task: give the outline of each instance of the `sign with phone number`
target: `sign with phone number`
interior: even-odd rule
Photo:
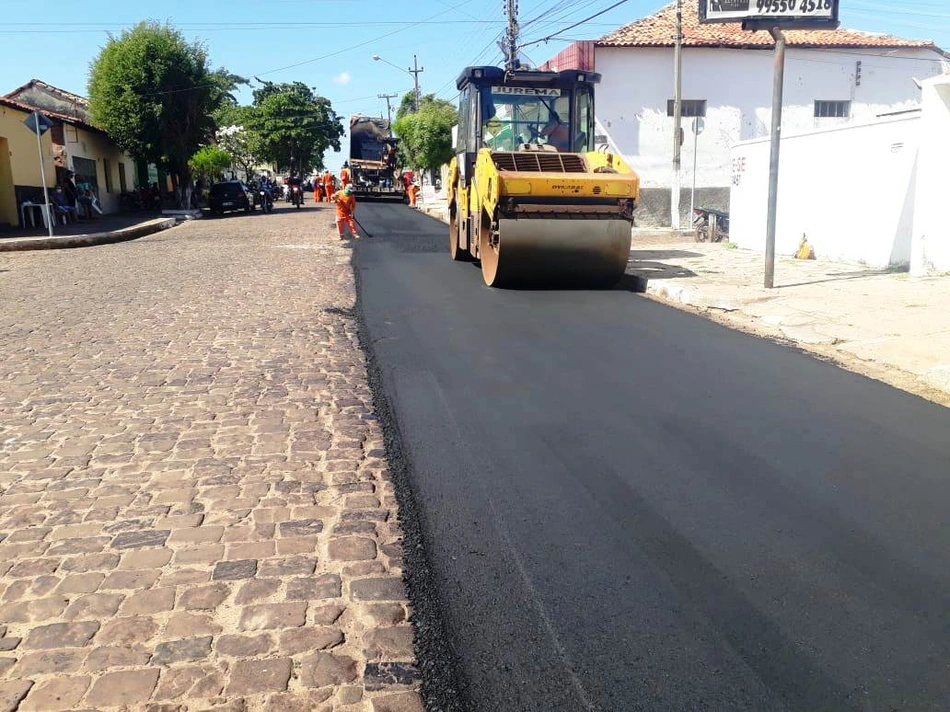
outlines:
[[[838,15],[838,0],[700,0],[700,17],[702,22],[718,22],[767,21],[788,22],[801,21],[836,22]]]

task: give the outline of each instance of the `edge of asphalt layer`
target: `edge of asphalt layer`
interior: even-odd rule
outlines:
[[[8,240],[0,240],[0,251],[19,251],[74,248],[116,243],[140,238],[175,226],[177,219],[173,217],[165,217],[152,220],[125,228],[113,231],[79,235],[43,237],[12,238]]]
[[[433,573],[430,567],[422,514],[413,495],[411,465],[406,453],[395,412],[385,392],[382,371],[366,327],[361,290],[361,276],[358,264],[359,247],[351,252],[350,264],[354,277],[356,295],[353,313],[357,326],[358,342],[366,357],[367,376],[375,412],[380,421],[384,437],[385,451],[398,504],[398,519],[404,535],[403,545],[405,566],[403,576],[412,610],[411,620],[414,625],[414,645],[421,678],[421,692],[428,712],[469,712],[471,708],[460,670],[459,659],[448,639]]]

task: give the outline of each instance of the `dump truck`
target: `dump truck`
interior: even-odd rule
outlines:
[[[389,120],[383,118],[355,115],[350,117],[350,147],[349,164],[352,184],[357,197],[386,197],[403,200],[404,196],[404,187],[398,177],[396,160],[398,139],[392,136]]]
[[[457,261],[478,260],[487,286],[508,287],[541,283],[614,285],[625,272],[629,256],[634,211],[640,196],[640,179],[621,157],[605,151],[594,151],[594,89],[601,75],[582,70],[546,71],[517,67],[476,66],[466,68],[457,78],[460,106],[455,155],[450,164],[446,192],[449,214],[449,253]]]

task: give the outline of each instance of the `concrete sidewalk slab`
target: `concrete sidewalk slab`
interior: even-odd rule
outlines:
[[[115,243],[140,238],[168,228],[174,227],[177,221],[174,217],[153,219],[127,227],[110,231],[86,234],[73,235],[12,238],[0,240],[0,251],[15,251],[59,249],[90,246]]]

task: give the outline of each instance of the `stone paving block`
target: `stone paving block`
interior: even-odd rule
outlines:
[[[168,549],[145,549],[139,550],[131,551],[122,555],[118,568],[125,570],[148,569],[155,568],[160,569],[168,564],[172,556],[172,551]]]
[[[363,537],[342,537],[330,540],[328,550],[330,558],[339,561],[348,561],[371,560],[376,558],[377,550],[376,542],[372,539]]]
[[[85,660],[83,667],[87,672],[100,672],[108,669],[120,667],[136,667],[148,664],[151,654],[147,648],[139,646],[108,646],[92,649]]]
[[[12,680],[0,682],[0,710],[7,710],[12,711],[17,710],[21,702],[27,695],[33,686],[33,682],[29,680]]]
[[[287,599],[292,600],[301,600],[305,601],[336,598],[341,595],[342,584],[339,576],[335,574],[325,574],[317,576],[293,579],[287,584]]]
[[[253,657],[266,654],[275,646],[272,636],[265,634],[255,636],[235,635],[220,635],[215,642],[215,650],[221,654],[233,657]]]
[[[205,545],[175,550],[174,560],[176,565],[207,564],[213,564],[224,558],[225,546],[220,544]]]
[[[329,653],[319,652],[304,658],[301,665],[299,677],[300,684],[306,687],[324,687],[349,683],[357,679],[357,665],[354,659]]]
[[[125,597],[121,594],[111,593],[94,593],[82,596],[71,603],[65,610],[64,617],[69,620],[88,619],[101,619],[113,617]]]
[[[353,581],[350,586],[351,595],[354,600],[371,601],[402,600],[405,596],[405,590],[402,580],[398,578],[369,578]]]
[[[90,683],[90,678],[86,676],[73,676],[54,679],[35,684],[26,698],[17,709],[21,712],[57,712],[61,710],[69,710],[77,708]]]
[[[39,675],[50,675],[75,672],[79,670],[87,654],[86,650],[50,650],[24,654],[13,668],[13,674],[21,679]]]
[[[92,572],[90,573],[67,575],[60,583],[56,590],[57,593],[64,594],[70,594],[91,593],[96,591],[105,577],[104,573]]]
[[[158,645],[150,661],[152,665],[166,666],[172,663],[191,662],[206,659],[211,651],[212,636],[199,637],[165,642]]]
[[[259,567],[258,576],[263,577],[307,576],[314,573],[317,563],[316,557],[297,556],[292,557],[276,558],[263,561]]]
[[[222,627],[214,621],[211,616],[202,614],[184,613],[173,613],[168,619],[164,631],[165,637],[178,638],[197,635],[216,635],[222,631]]]
[[[254,576],[257,571],[257,560],[237,560],[235,561],[223,561],[216,564],[212,576],[212,580],[233,580],[248,579]]]
[[[156,570],[147,570],[130,570],[116,571],[111,573],[105,578],[100,587],[100,591],[119,590],[138,590],[147,589],[153,586],[160,577],[160,572]]]
[[[114,549],[126,549],[148,547],[163,546],[171,533],[169,530],[148,530],[146,531],[140,531],[124,532],[115,537],[111,545]]]
[[[254,694],[259,694],[263,692],[279,692],[285,690],[291,675],[293,664],[291,658],[276,658],[263,660],[248,660],[236,662],[232,668],[230,681],[225,690],[226,695],[236,696]]]
[[[219,583],[186,590],[179,598],[179,607],[188,610],[213,610],[219,606],[227,597],[230,593],[230,588],[224,584]]]
[[[25,648],[40,649],[47,649],[81,647],[87,644],[99,629],[100,625],[96,620],[71,623],[56,623],[35,628],[31,630],[24,645]]]
[[[414,661],[413,640],[412,628],[407,625],[377,628],[367,631],[363,636],[363,653],[368,660],[407,661]]]
[[[401,662],[368,662],[365,667],[364,676],[364,688],[369,691],[377,691],[399,685],[411,686],[417,684],[420,678],[418,670],[414,664]]]
[[[169,611],[173,609],[175,600],[175,588],[158,588],[133,594],[128,597],[120,608],[120,613],[127,616],[148,615]]]
[[[159,669],[140,669],[138,670],[120,671],[107,673],[97,679],[86,697],[86,703],[94,708],[130,706],[142,705],[149,699],[156,685],[159,675]]]
[[[395,694],[391,694],[374,697],[372,701],[373,707],[373,712],[425,712],[425,708],[421,696],[415,692],[410,691]]]
[[[249,631],[295,627],[304,625],[306,617],[306,603],[273,603],[246,606],[242,611],[238,628],[243,631]]]
[[[290,629],[280,632],[280,649],[282,653],[290,655],[333,648],[344,642],[344,635],[339,629],[331,628],[308,627],[296,629]]]

